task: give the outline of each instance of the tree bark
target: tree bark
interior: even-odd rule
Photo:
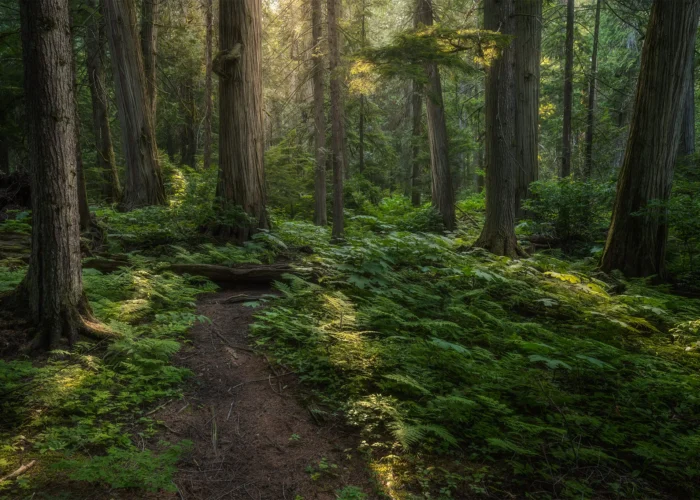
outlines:
[[[313,55],[312,60],[313,67],[312,72],[314,116],[314,137],[315,159],[314,194],[314,224],[321,226],[327,225],[326,188],[326,122],[324,110],[324,61],[321,44],[322,34],[322,7],[321,0],[311,0],[312,28]]]
[[[158,9],[159,5],[162,0],[142,0],[141,9],[141,28],[140,37],[146,87],[147,100],[154,124],[155,124],[157,91],[156,68],[157,38],[157,25]]]
[[[364,173],[365,163],[365,97],[363,93],[360,95],[359,138],[359,163],[358,167],[360,175]],[[361,10],[362,8],[361,17],[361,46],[364,50],[366,42],[366,20],[365,16],[366,0],[361,0]]]
[[[136,30],[136,20],[134,0],[104,0],[104,9],[116,90],[116,95],[122,134],[122,142],[126,159],[126,181],[122,205],[125,210],[165,203],[165,194],[155,137],[155,129],[148,95],[143,63]]]
[[[412,125],[411,144],[411,161],[412,165],[411,186],[411,200],[413,206],[420,206],[421,202],[421,180],[423,168],[420,158],[420,144],[422,137],[422,103],[423,99],[422,95],[423,91],[422,86],[415,79],[412,83],[411,104]]]
[[[261,0],[240,0],[235,2],[220,0],[219,38],[221,49],[214,62],[216,69],[217,57],[221,64],[219,75],[220,138],[219,143],[219,154],[220,164],[217,191],[223,213],[236,208],[242,210],[249,220],[241,220],[217,228],[218,235],[232,238],[240,242],[249,239],[257,230],[269,228],[266,206],[263,154],[264,142],[262,89],[262,55],[261,37],[262,23]]]
[[[20,3],[23,53],[28,148],[30,163],[33,217],[31,254],[28,274],[17,293],[17,298],[28,300],[32,317],[38,328],[37,345],[45,349],[56,348],[63,336],[72,344],[79,332],[91,318],[90,309],[82,289],[76,157],[75,117],[72,54],[68,0],[27,0]]]
[[[700,11],[700,0],[682,0],[676,1],[654,0],[644,43],[633,115],[624,159],[620,173],[611,224],[601,264],[602,269],[607,272],[617,269],[631,277],[644,277],[655,275],[664,280],[666,273],[665,258],[668,229],[665,218],[666,210],[662,207],[648,205],[654,200],[664,204],[669,198],[681,129],[683,101],[689,85],[688,68],[694,49]]]
[[[450,170],[447,133],[441,81],[437,64],[431,63],[425,66],[427,80],[426,95],[426,106],[430,152],[431,156],[432,200],[433,205],[440,214],[445,229],[449,231],[455,228],[455,217],[454,194]],[[433,25],[433,15],[432,0],[418,0],[417,8],[420,23],[425,26]]]
[[[515,6],[515,83],[517,96],[515,138],[516,142],[517,174],[516,197],[515,201],[516,217],[521,217],[525,214],[521,205],[528,196],[530,184],[538,179],[539,111],[540,89],[540,66],[542,27],[542,0],[517,0]]]
[[[563,106],[563,132],[562,161],[560,174],[562,178],[567,177],[571,174],[572,148],[572,118],[573,96],[573,60],[574,38],[574,6],[575,0],[567,0],[566,44],[565,49],[564,101]]]
[[[204,113],[203,166],[204,170],[208,170],[211,164],[212,140],[213,92],[212,63],[213,53],[213,0],[205,0],[205,22],[206,26],[205,45],[205,82],[204,99],[205,109]]]
[[[525,254],[518,246],[515,230],[516,170],[515,131],[516,118],[515,49],[513,44],[503,49],[499,57],[490,63],[487,75],[485,104],[486,110],[486,125],[485,138],[486,160],[485,188],[486,192],[486,217],[484,226],[475,246],[483,248],[495,254],[514,258]],[[504,35],[513,35],[515,31],[515,0],[486,0],[484,6],[484,29],[498,31]]]
[[[342,109],[341,78],[339,66],[340,62],[340,41],[338,31],[338,20],[339,0],[328,0],[327,9],[329,56],[330,86],[331,112],[332,141],[331,145],[333,168],[333,219],[332,238],[337,239],[342,239],[344,235],[344,215],[343,186],[344,176],[347,166],[345,162],[344,145],[345,130]]]
[[[593,44],[591,59],[591,67],[589,81],[587,116],[586,143],[584,171],[584,176],[589,179],[593,173],[593,164],[592,159],[595,117],[596,92],[598,64],[597,64],[599,40],[601,4],[602,0],[597,0],[596,5],[595,22]]]
[[[97,0],[88,0],[88,6],[92,10],[91,23],[87,26],[86,45],[86,62],[92,106],[92,115],[98,166],[103,173],[103,179],[101,191],[104,198],[108,203],[115,203],[121,200],[121,187],[118,175],[112,141],[111,132],[104,66],[104,45],[106,41],[104,23]]]

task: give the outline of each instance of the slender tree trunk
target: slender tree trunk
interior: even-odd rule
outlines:
[[[596,8],[594,34],[589,81],[588,103],[587,116],[586,143],[584,174],[586,178],[590,178],[593,173],[593,164],[592,159],[595,117],[596,94],[598,63],[597,64],[599,40],[601,4],[602,0],[597,0]]]
[[[212,142],[213,89],[212,73],[213,27],[213,0],[205,0],[205,21],[206,27],[205,56],[205,82],[204,99],[205,103],[204,128],[203,161],[203,166],[204,170],[208,170],[211,164]]]
[[[360,98],[359,136],[359,173],[363,175],[365,166],[365,95],[361,93]],[[364,49],[366,42],[366,31],[365,8],[366,10],[365,0],[361,0],[361,5],[362,11],[361,16],[361,45]]]
[[[486,201],[486,219],[482,232],[475,245],[496,254],[514,258],[524,254],[517,244],[515,232],[516,168],[515,141],[516,105],[515,62],[515,48],[512,44],[505,48],[497,59],[491,63],[487,75],[485,104],[486,108],[486,133],[485,137],[486,157],[486,174],[485,179]],[[513,35],[515,30],[515,0],[486,0],[484,6],[484,29],[498,31],[505,35]]]
[[[165,194],[155,137],[154,123],[149,100],[141,53],[138,44],[134,0],[104,0],[104,9],[116,90],[116,95],[122,134],[122,142],[126,159],[126,181],[122,205],[126,210],[165,203]]]
[[[164,0],[142,0],[141,9],[141,28],[140,37],[146,87],[147,101],[155,125],[157,90],[156,67],[157,39],[157,26],[158,10],[159,4]]]
[[[542,0],[516,0],[515,39],[515,81],[517,98],[516,109],[516,125],[515,130],[517,169],[516,204],[516,217],[522,217],[524,213],[521,204],[528,196],[530,184],[538,179],[539,111],[541,39],[542,35]]]
[[[325,226],[327,222],[326,191],[326,122],[324,110],[324,61],[321,44],[322,34],[322,7],[321,0],[311,0],[312,28],[313,49],[312,68],[314,114],[314,137],[315,159],[314,194],[315,207],[314,214],[314,221],[316,225]]]
[[[602,269],[607,272],[618,269],[631,278],[655,275],[665,279],[665,257],[668,228],[665,208],[649,206],[652,201],[665,202],[669,199],[677,150],[680,137],[684,99],[689,85],[688,68],[694,49],[700,11],[700,0],[682,0],[678,1],[654,0],[644,43],[636,97],[624,161],[619,175],[617,191],[610,230],[602,259]]]
[[[31,309],[31,317],[38,327],[37,344],[44,349],[57,348],[62,336],[72,344],[80,330],[85,327],[85,319],[91,319],[90,309],[83,293],[81,267],[76,154],[75,116],[72,55],[68,0],[25,0],[20,3],[23,52],[28,149],[29,153],[33,219],[31,253],[28,274],[18,291],[17,298],[27,300]]]
[[[194,98],[194,82],[192,81],[182,86],[181,104],[181,108],[184,119],[181,131],[181,153],[180,164],[189,166],[191,168],[196,168],[196,154],[197,148],[196,125],[197,119],[196,114],[196,108]]]
[[[339,66],[340,62],[340,41],[338,31],[338,22],[339,0],[328,0],[327,9],[330,82],[331,116],[332,137],[331,146],[333,166],[333,219],[332,238],[337,239],[342,239],[344,235],[344,223],[343,178],[347,166],[345,162],[344,145],[345,130],[342,109],[341,78]]]
[[[561,177],[568,177],[571,173],[572,149],[572,117],[573,95],[573,60],[574,38],[574,6],[575,0],[567,0],[567,14],[566,33],[565,62],[564,89],[563,133],[562,161],[561,168]]]
[[[92,11],[91,22],[87,27],[86,46],[86,63],[92,103],[92,115],[98,166],[103,173],[102,194],[108,203],[115,203],[121,200],[121,188],[118,175],[112,141],[109,117],[108,99],[105,85],[106,81],[103,62],[106,39],[104,29],[104,23],[97,0],[89,0],[88,5]]]
[[[453,230],[455,226],[455,216],[454,195],[449,163],[448,142],[442,91],[441,80],[437,64],[432,63],[425,66],[427,79],[426,96],[426,105],[429,141],[431,156],[432,202],[442,217],[443,224],[446,230]],[[417,6],[420,23],[426,26],[433,25],[433,17],[432,0],[418,0]]]
[[[421,202],[421,176],[423,168],[420,158],[420,145],[422,137],[422,113],[423,89],[419,82],[415,81],[412,82],[411,103],[412,126],[411,145],[412,174],[411,179],[411,198],[413,206],[420,206]]]
[[[221,63],[219,75],[219,97],[220,122],[218,195],[223,213],[236,208],[244,212],[249,220],[240,220],[218,228],[219,236],[231,237],[240,242],[246,240],[259,229],[269,228],[266,206],[263,154],[264,142],[262,89],[262,21],[261,0],[220,0],[219,38],[220,51],[217,57]]]
[[[682,119],[681,134],[678,151],[678,159],[685,161],[695,153],[695,74],[695,54],[693,50],[688,65],[688,73],[687,77],[689,82],[687,92],[684,98],[683,115]]]

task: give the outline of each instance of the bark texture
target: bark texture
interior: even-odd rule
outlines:
[[[221,64],[219,74],[219,90],[220,122],[218,195],[222,210],[241,209],[250,220],[218,228],[219,235],[241,241],[247,240],[256,230],[269,228],[266,206],[263,157],[264,139],[262,90],[261,27],[262,19],[261,0],[242,0],[236,1],[220,0],[219,35],[220,51],[217,57]]]
[[[157,38],[157,26],[158,8],[162,0],[142,0],[141,7],[141,30],[140,34],[141,46],[146,84],[146,93],[150,111],[155,124],[156,110],[157,91],[156,68]]]
[[[205,78],[204,101],[204,121],[203,126],[204,130],[203,147],[203,168],[206,170],[210,169],[212,152],[212,126],[213,104],[213,79],[212,75],[213,45],[213,0],[205,0]]]
[[[113,69],[123,145],[126,159],[126,180],[122,204],[124,209],[129,210],[140,207],[165,203],[165,195],[155,136],[154,124],[147,91],[147,84],[136,28],[136,20],[134,0],[104,0],[104,10]]]
[[[486,218],[482,232],[475,245],[498,255],[517,257],[524,254],[517,244],[515,232],[516,164],[515,137],[516,109],[515,74],[515,49],[512,44],[503,50],[499,57],[491,62],[487,75],[485,104],[486,124],[485,136],[486,164],[485,182],[486,198]],[[484,6],[484,29],[498,31],[505,35],[513,35],[515,30],[515,0],[486,0]]]
[[[517,167],[517,179],[515,204],[517,217],[523,216],[522,203],[528,196],[530,184],[538,179],[539,166],[538,159],[539,129],[538,125],[540,92],[540,66],[542,27],[542,0],[516,0],[515,5],[515,80],[517,101],[516,106],[516,124],[515,131]]]
[[[680,0],[676,1],[654,0],[645,39],[633,115],[624,159],[620,173],[612,220],[602,261],[602,269],[607,272],[617,269],[632,277],[644,277],[654,275],[665,278],[665,256],[668,231],[664,209],[649,207],[649,203],[655,200],[664,203],[670,196],[675,159],[680,136],[683,105],[689,83],[687,73],[691,54],[694,50],[700,5],[700,0]]]
[[[591,66],[589,78],[589,88],[588,92],[586,140],[586,145],[584,164],[584,176],[589,179],[593,173],[593,164],[592,160],[593,152],[593,144],[595,120],[596,88],[597,82],[599,34],[600,30],[600,20],[601,4],[602,0],[597,0],[596,4],[596,8],[593,45],[591,59]]]
[[[344,235],[344,218],[343,181],[347,166],[345,162],[344,145],[345,131],[342,107],[342,97],[340,67],[340,41],[338,31],[338,22],[339,0],[328,0],[327,10],[329,58],[330,82],[331,118],[332,137],[331,146],[333,170],[333,219],[332,238],[337,239],[342,239]]]
[[[63,336],[72,343],[84,323],[83,315],[89,316],[90,311],[82,289],[76,157],[75,113],[73,83],[73,72],[68,0],[27,0],[20,3],[27,119],[27,137],[30,163],[33,217],[31,255],[28,273],[18,293],[28,299],[31,315],[38,327],[38,344],[45,349],[56,348]]]
[[[565,49],[564,101],[563,107],[562,160],[560,173],[562,178],[571,175],[572,148],[572,117],[573,95],[573,61],[574,39],[574,8],[575,0],[567,0],[566,44]]]
[[[453,230],[455,226],[455,215],[454,194],[450,170],[448,144],[441,80],[437,64],[433,63],[425,65],[427,82],[426,91],[426,106],[430,152],[431,157],[432,203],[441,215],[442,221],[446,230]],[[417,9],[419,23],[426,26],[433,25],[433,15],[432,0],[418,0]]]
[[[97,0],[88,0],[88,5],[92,11],[91,22],[87,27],[86,42],[86,61],[88,81],[91,95],[93,130],[97,155],[97,163],[103,173],[103,180],[101,188],[102,197],[109,203],[115,203],[121,200],[121,189],[116,164],[112,141],[104,65],[104,47],[106,40],[104,22]]]
[[[314,120],[315,175],[314,180],[314,224],[322,226],[327,225],[326,188],[326,123],[324,109],[324,60],[321,43],[323,33],[322,22],[322,5],[321,0],[311,0],[312,30],[313,55],[312,60],[312,73]]]

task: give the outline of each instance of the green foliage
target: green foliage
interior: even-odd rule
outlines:
[[[299,216],[305,219],[310,219],[313,215],[314,204],[312,195],[314,179],[315,161],[313,157],[297,135],[296,129],[292,129],[284,139],[265,152],[265,169],[268,186],[268,200],[270,206],[282,211],[288,217],[293,219]]]
[[[367,499],[367,495],[359,488],[355,486],[347,486],[342,489],[336,492],[336,496],[337,500],[363,500]]]

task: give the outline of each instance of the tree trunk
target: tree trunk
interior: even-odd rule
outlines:
[[[217,229],[219,236],[231,237],[240,242],[246,240],[259,229],[269,228],[266,206],[263,157],[264,139],[262,90],[261,27],[262,20],[261,0],[240,0],[235,2],[220,0],[220,14],[219,25],[220,51],[216,58],[222,63],[219,73],[220,138],[219,143],[219,156],[220,164],[217,191],[223,212],[241,209],[249,220],[238,220]]]
[[[654,0],[644,43],[634,108],[625,155],[619,177],[611,225],[602,261],[602,269],[607,272],[618,269],[629,277],[644,277],[654,275],[665,279],[665,257],[668,228],[665,218],[667,213],[663,207],[649,207],[651,201],[664,203],[669,199],[677,150],[681,132],[682,110],[689,83],[688,66],[694,49],[700,11],[700,0],[686,0],[678,1]]]
[[[9,153],[10,155],[10,150],[6,140],[0,138],[0,175],[5,175],[9,174],[10,164]]]
[[[18,290],[17,298],[27,299],[31,310],[30,316],[38,326],[37,344],[43,349],[56,348],[64,335],[72,345],[80,330],[86,325],[84,318],[91,319],[91,313],[82,289],[76,158],[75,113],[74,105],[72,52],[68,0],[27,0],[20,3],[23,51],[28,150],[30,162],[33,222],[30,264],[27,276]]]
[[[596,91],[598,63],[597,62],[599,41],[600,25],[601,0],[597,0],[596,8],[593,46],[591,58],[591,67],[589,79],[588,105],[587,114],[586,145],[585,155],[584,176],[589,179],[593,173],[593,167],[592,158],[595,118]]]
[[[475,245],[496,254],[514,258],[524,254],[518,245],[515,230],[516,171],[515,130],[516,119],[515,48],[512,44],[503,49],[499,57],[490,64],[487,75],[485,104],[486,110],[486,128],[485,135],[486,163],[485,185],[486,195],[486,218],[482,232]],[[484,29],[498,31],[505,35],[512,35],[515,30],[515,0],[486,0],[484,6]]]
[[[360,101],[359,134],[359,164],[358,166],[360,175],[364,173],[365,163],[365,98],[364,94],[360,94]],[[362,10],[361,15],[361,46],[364,50],[366,42],[366,29],[365,8],[366,10],[365,0],[361,0],[361,6]]]
[[[321,226],[327,225],[326,188],[326,123],[324,109],[324,62],[321,44],[322,34],[322,7],[321,0],[311,0],[313,52],[312,65],[313,100],[314,110],[314,137],[315,159],[314,196],[314,224]]]
[[[411,200],[413,206],[420,206],[421,202],[421,176],[423,168],[420,158],[420,145],[422,137],[422,87],[419,82],[414,80],[412,84],[411,103],[412,126],[411,145],[412,174],[411,177]]]
[[[86,62],[92,105],[92,115],[98,166],[103,173],[102,194],[108,203],[117,203],[121,197],[121,188],[118,175],[111,136],[107,91],[105,85],[105,75],[103,62],[105,37],[104,23],[97,0],[89,0],[88,5],[92,12],[91,23],[87,26],[86,45]]]
[[[455,226],[455,212],[453,188],[450,170],[448,151],[448,141],[440,75],[437,64],[431,63],[425,66],[427,80],[426,97],[426,105],[429,141],[431,157],[432,203],[440,214],[446,230],[453,230]],[[433,25],[433,17],[432,0],[418,0],[417,9],[420,23],[426,26]]]
[[[122,134],[122,142],[126,159],[126,181],[122,204],[124,209],[129,210],[145,206],[165,203],[165,194],[155,137],[153,118],[149,102],[141,52],[138,45],[134,0],[104,0],[104,9],[116,90],[116,95]]]
[[[517,99],[516,108],[516,125],[515,130],[517,169],[517,179],[515,204],[517,217],[523,217],[522,202],[528,197],[529,185],[538,179],[538,155],[539,133],[538,121],[539,115],[540,73],[541,40],[542,34],[542,0],[516,0],[515,36],[515,82]]]
[[[346,169],[344,149],[344,141],[345,133],[342,109],[341,78],[339,66],[340,60],[340,53],[337,15],[339,8],[338,4],[339,0],[328,0],[327,10],[330,82],[331,115],[332,137],[331,146],[333,166],[333,219],[332,238],[337,239],[342,239],[344,234],[344,224],[343,177]]]
[[[140,37],[145,79],[146,83],[146,91],[147,101],[155,125],[157,90],[156,67],[157,35],[157,27],[158,7],[162,0],[142,0],[141,9],[141,28]]]
[[[197,119],[196,114],[196,108],[194,98],[194,81],[182,85],[181,108],[184,120],[181,130],[181,137],[180,141],[181,153],[180,164],[189,166],[191,168],[196,168],[196,162],[197,141],[196,126]]]
[[[687,92],[684,98],[684,104],[682,114],[682,119],[681,134],[677,156],[680,161],[687,161],[695,152],[695,74],[695,52],[691,53],[687,71],[688,85]]]
[[[567,177],[571,174],[572,149],[572,117],[573,95],[573,61],[574,39],[574,4],[575,0],[567,0],[566,44],[565,51],[564,99],[563,112],[563,134],[562,161],[560,174],[562,178]]]
[[[204,170],[209,170],[211,163],[212,141],[213,88],[212,77],[213,23],[213,0],[205,0],[205,22],[206,26],[205,57],[205,84],[204,97],[205,103],[204,128],[203,161],[203,166]]]

